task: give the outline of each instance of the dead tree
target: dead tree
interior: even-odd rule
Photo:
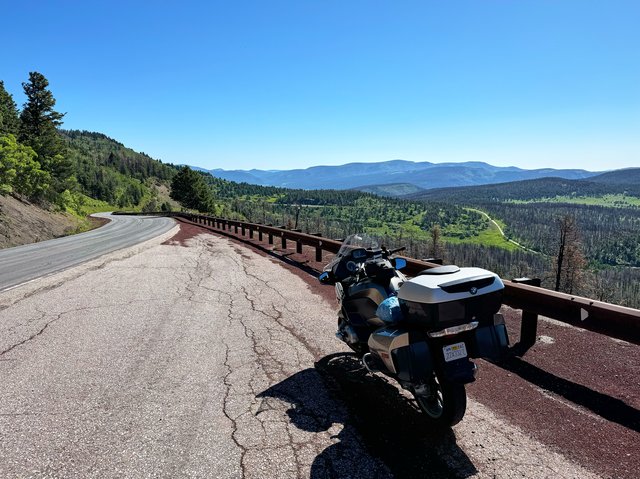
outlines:
[[[581,247],[579,230],[574,216],[566,215],[557,220],[558,228],[558,245],[557,254],[554,261],[555,285],[555,291],[562,291],[571,294],[579,283],[582,277],[586,263]]]

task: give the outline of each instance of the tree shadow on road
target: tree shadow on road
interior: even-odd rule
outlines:
[[[311,478],[395,477],[402,478],[425,477],[435,478],[468,477],[478,472],[465,453],[458,447],[452,429],[438,431],[431,429],[414,403],[400,393],[397,388],[383,378],[367,373],[353,354],[339,353],[324,357],[315,364],[315,368],[301,371],[264,391],[258,396],[265,398],[273,397],[291,404],[287,414],[294,426],[309,432],[327,431],[335,423],[343,424],[342,431],[336,436],[340,441],[327,448],[316,457],[311,468]],[[364,448],[374,459],[363,457],[360,453]]]

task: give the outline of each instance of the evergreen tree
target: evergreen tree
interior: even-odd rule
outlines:
[[[17,107],[11,95],[6,90],[4,87],[4,82],[0,80],[0,136],[4,136],[9,134],[18,135],[19,125],[19,119]]]
[[[174,177],[171,184],[171,198],[181,203],[184,207],[204,212],[211,211],[213,207],[213,195],[202,175],[185,166]]]
[[[63,114],[53,110],[56,102],[48,87],[49,81],[39,72],[29,72],[29,82],[22,84],[27,98],[20,116],[20,122],[19,141],[31,147],[37,153],[37,158],[44,170],[50,173],[52,178],[54,193],[59,193],[69,187],[67,180],[72,176],[74,164],[65,157],[65,149],[64,142],[56,129],[62,124]]]

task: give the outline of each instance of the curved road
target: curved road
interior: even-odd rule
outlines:
[[[161,217],[131,216],[114,216],[108,213],[101,213],[93,216],[111,219],[109,223],[99,228],[83,233],[27,245],[0,250],[0,291],[4,291],[34,279],[60,271],[98,257],[104,254],[137,244],[169,231],[175,224],[174,220]]]

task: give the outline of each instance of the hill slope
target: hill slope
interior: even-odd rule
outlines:
[[[478,186],[434,189],[406,196],[410,199],[432,201],[451,201],[463,204],[474,204],[515,200],[525,201],[558,197],[600,196],[610,194],[624,194],[640,196],[640,169],[637,169],[638,173],[632,172],[628,177],[632,179],[628,183],[623,182],[624,176],[622,172],[628,170],[622,170],[592,177],[587,180],[572,180],[560,178],[547,178]],[[636,173],[639,178],[633,178]]]
[[[4,248],[47,240],[73,233],[78,229],[79,225],[78,219],[69,214],[48,211],[31,204],[19,200],[9,195],[5,196],[0,195],[0,248]]]

